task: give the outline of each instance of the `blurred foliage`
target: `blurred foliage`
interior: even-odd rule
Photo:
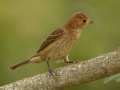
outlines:
[[[72,13],[78,11],[82,11],[86,12],[93,20],[95,22],[87,27],[82,34],[80,39],[72,51],[71,50],[70,57],[72,59],[81,59],[79,60],[88,59],[94,57],[101,54],[112,50],[120,46],[120,9],[119,11],[120,5],[120,1],[118,0],[0,0],[0,85],[2,85],[8,83],[27,77],[32,76],[39,73],[47,71],[47,68],[45,62],[39,64],[27,65],[18,69],[14,71],[9,70],[9,66],[17,62],[19,62],[29,57],[35,53],[35,52],[39,47],[43,40],[45,40],[46,36],[55,29],[62,26]],[[103,80],[99,80],[88,84],[65,88],[65,90],[114,90],[119,90],[120,88],[120,83],[114,82],[115,81],[105,84],[104,85]],[[57,63],[55,61],[51,61],[53,68],[56,68],[64,65],[63,62]]]

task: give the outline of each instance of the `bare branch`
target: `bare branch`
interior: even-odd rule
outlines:
[[[113,75],[120,72],[120,49],[119,49],[112,52],[107,53],[89,60],[83,61],[79,63],[66,66],[55,70],[55,71],[57,75],[53,77],[51,76],[47,73],[37,75],[32,77],[26,78],[22,80],[17,81],[0,87],[0,90],[58,90],[64,87],[73,85],[86,83],[99,79],[112,75]]]

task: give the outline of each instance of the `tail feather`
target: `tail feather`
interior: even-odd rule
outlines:
[[[25,60],[27,61],[24,61],[20,63],[14,65],[9,68],[13,70],[23,65],[30,63],[30,60]]]
[[[36,55],[33,56],[29,59],[20,63],[14,65],[9,68],[13,70],[15,69],[26,64],[31,63],[37,63],[41,62],[41,60],[40,56]]]

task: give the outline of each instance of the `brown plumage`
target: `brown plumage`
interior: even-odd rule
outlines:
[[[81,12],[77,12],[72,15],[72,16],[65,25],[61,28],[56,29],[55,31],[51,33],[43,43],[39,49],[34,56],[33,56],[29,59],[21,63],[15,65],[10,68],[13,69],[14,69],[22,65],[29,63],[38,63],[42,61],[47,61],[49,71],[51,71],[50,66],[48,61],[53,59],[54,60],[60,59],[64,59],[64,61],[68,63],[69,62],[71,62],[68,57],[69,53],[73,46],[75,42],[79,39],[81,31],[82,31],[84,27],[88,25],[90,22],[90,18],[85,14]]]
[[[61,37],[64,33],[64,31],[60,28],[51,33],[48,37],[42,44],[40,48],[37,52],[38,53],[48,46],[49,45],[59,39],[59,37]]]

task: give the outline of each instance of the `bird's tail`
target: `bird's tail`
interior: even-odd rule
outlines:
[[[26,64],[30,63],[30,60],[26,60],[26,61],[21,62],[10,67],[10,69],[14,70],[15,69]]]
[[[27,60],[14,65],[9,68],[13,70],[15,69],[26,64],[31,63],[37,63],[41,62],[40,56],[34,55],[34,56]]]

